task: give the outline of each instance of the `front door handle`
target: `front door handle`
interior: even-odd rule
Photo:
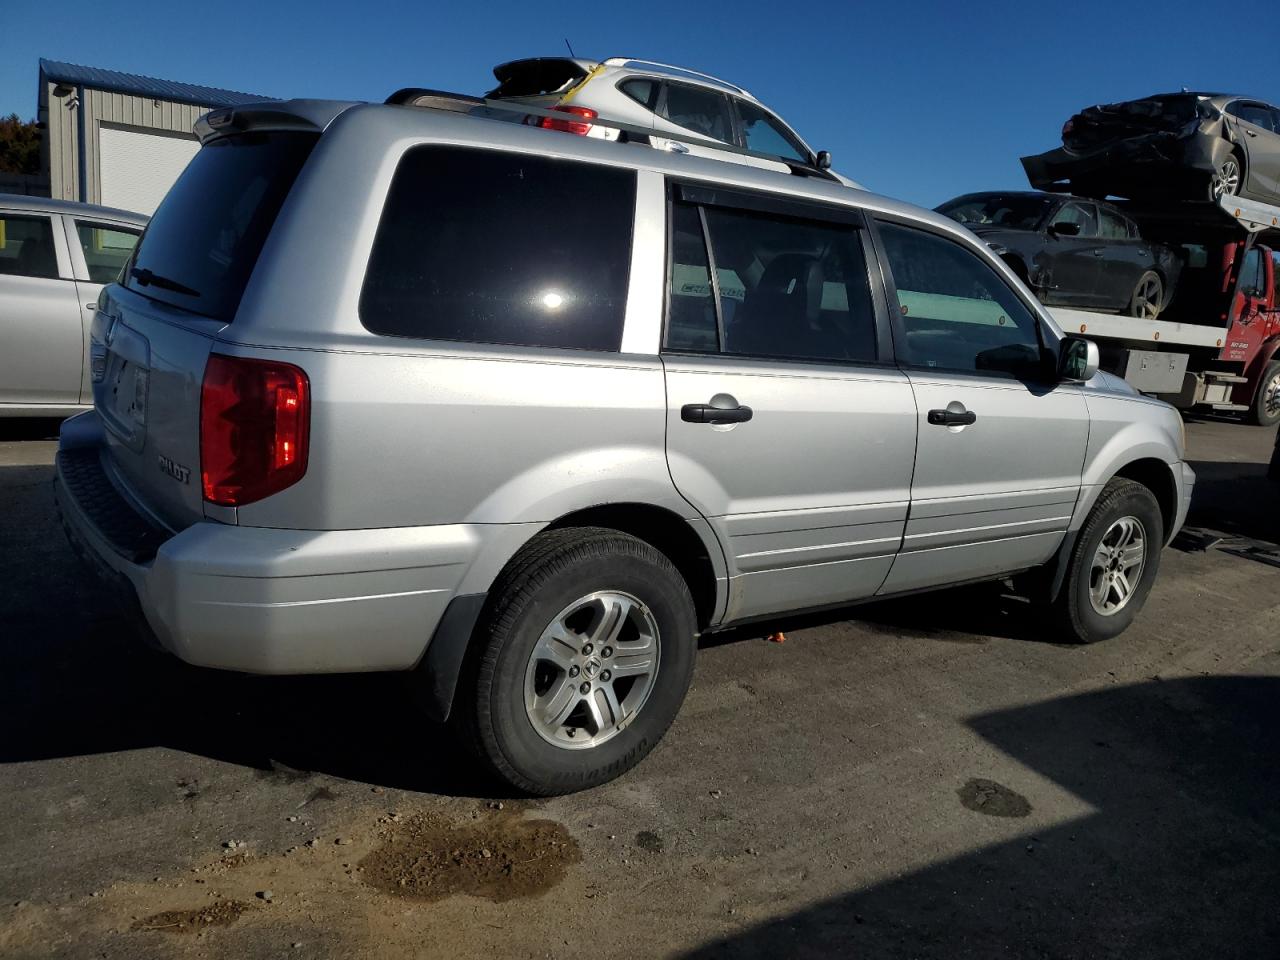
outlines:
[[[729,424],[745,422],[752,419],[753,411],[749,406],[738,405],[736,399],[724,394],[720,394],[712,398],[711,404],[684,404],[681,409],[681,419],[688,423],[719,424]]]
[[[956,412],[948,409],[935,409],[929,411],[927,416],[928,424],[946,426],[966,426],[971,425],[978,419],[973,411]]]

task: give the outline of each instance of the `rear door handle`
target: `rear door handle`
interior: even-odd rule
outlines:
[[[965,426],[972,425],[977,419],[976,414],[972,411],[955,412],[945,409],[935,409],[929,411],[927,416],[928,424],[946,426]]]
[[[1245,129],[1246,135],[1252,138],[1256,138],[1257,132],[1249,129]]]
[[[751,420],[753,416],[753,410],[748,406],[743,405],[733,406],[718,406],[710,404],[687,404],[681,407],[681,417],[683,421],[691,423],[718,424],[728,424],[744,422]]]

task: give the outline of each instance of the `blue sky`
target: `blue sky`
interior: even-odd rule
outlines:
[[[174,0],[61,0],[53,8],[28,0],[0,0],[0,113],[34,117],[39,57],[266,94],[379,100],[398,87],[416,85],[480,93],[490,86],[492,65],[518,57],[562,54],[566,35],[580,57],[637,56],[695,67],[741,84],[779,112],[815,147],[833,151],[836,168],[881,193],[931,206],[966,190],[1025,187],[1018,156],[1054,147],[1063,121],[1080,106],[1184,87],[1243,92],[1280,104],[1280,17],[1265,4],[1224,17],[1202,2],[944,2],[667,2],[560,5],[496,2],[447,4],[377,0],[341,4],[310,0],[231,0],[197,5]]]

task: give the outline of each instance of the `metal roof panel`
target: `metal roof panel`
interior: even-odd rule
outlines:
[[[211,87],[173,81],[93,67],[54,61],[41,58],[39,64],[41,74],[47,81],[72,85],[81,85],[92,88],[201,106],[222,107],[276,98]]]

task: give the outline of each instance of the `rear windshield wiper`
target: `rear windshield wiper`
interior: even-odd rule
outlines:
[[[145,268],[141,269],[135,267],[130,269],[130,274],[142,286],[152,285],[188,296],[199,297],[199,292],[187,286],[169,278],[154,273],[149,269]]]

